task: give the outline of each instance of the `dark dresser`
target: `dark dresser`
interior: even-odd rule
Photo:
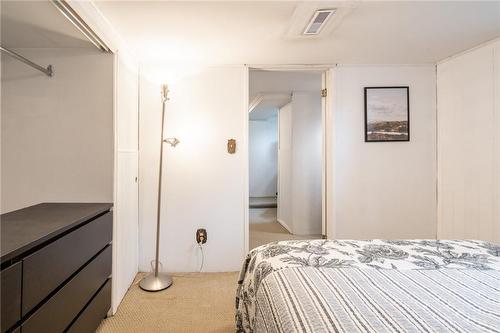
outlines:
[[[112,231],[113,213],[111,209],[113,204],[103,203],[44,203],[0,215],[1,251],[1,332],[43,333],[60,332],[94,332],[111,307]]]

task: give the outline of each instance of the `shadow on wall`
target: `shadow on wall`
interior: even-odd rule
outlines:
[[[262,120],[249,120],[249,151],[250,197],[258,197],[275,196],[277,189],[278,169],[278,137],[277,117],[273,116]]]

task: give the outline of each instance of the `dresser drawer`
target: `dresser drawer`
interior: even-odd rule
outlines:
[[[111,246],[107,246],[105,250],[102,252],[88,264],[45,303],[22,324],[22,333],[53,332],[63,332],[99,289],[105,282],[111,274],[111,261],[112,255]]]
[[[100,323],[106,316],[108,312],[111,307],[111,278],[106,283],[92,300],[69,329],[68,329],[67,333],[91,333],[95,332]]]
[[[20,319],[21,313],[21,290],[22,270],[22,266],[21,262],[19,262],[1,271],[0,275],[1,279],[1,332],[5,331],[11,327]]]
[[[22,283],[23,287],[22,306],[22,316],[26,315],[35,306],[45,298],[89,260],[108,244],[112,239],[112,212],[109,212],[67,234],[23,259],[23,276]]]

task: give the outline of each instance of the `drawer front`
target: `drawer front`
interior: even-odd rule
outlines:
[[[1,278],[1,331],[3,332],[11,327],[20,319],[21,313],[21,299],[22,263],[19,262],[5,269],[0,272]]]
[[[112,239],[112,211],[103,215],[42,248],[24,259],[23,260],[23,281],[22,316],[26,314],[36,305],[45,298],[75,272],[109,243]]]
[[[92,301],[85,309],[78,318],[68,330],[67,333],[91,333],[95,332],[100,323],[106,316],[108,312],[111,307],[111,279],[109,279]]]
[[[111,246],[107,246],[106,249],[87,265],[22,324],[22,333],[49,332],[63,332],[69,325],[92,297],[106,281],[111,274],[111,260],[112,256]]]

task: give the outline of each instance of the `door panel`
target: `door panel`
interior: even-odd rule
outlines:
[[[112,291],[112,309],[114,313],[134,279],[138,269],[138,157],[138,118],[139,114],[138,95],[138,69],[123,61],[119,51],[115,58],[115,132],[115,204],[114,208],[115,212],[113,243],[113,268]]]
[[[278,161],[278,169],[279,184],[278,193],[278,205],[277,216],[278,220],[289,232],[293,233],[292,181],[292,112],[291,103],[289,103],[279,109],[279,138]]]

